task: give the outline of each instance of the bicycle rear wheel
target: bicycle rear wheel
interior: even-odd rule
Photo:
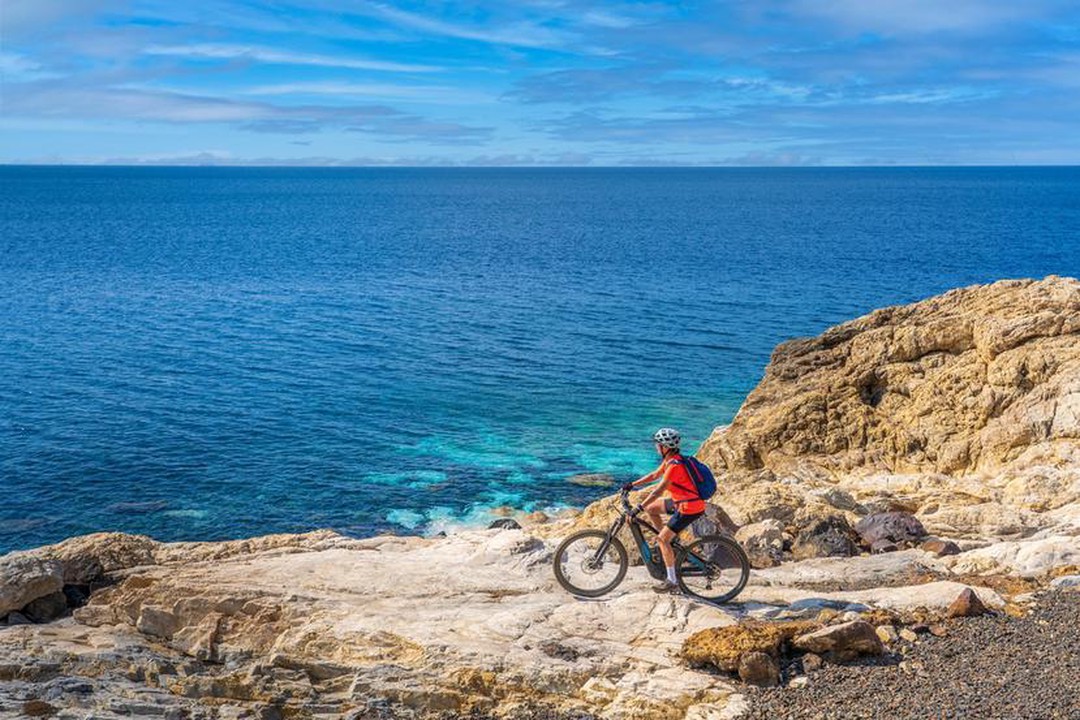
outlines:
[[[626,549],[618,539],[613,537],[608,542],[608,533],[598,530],[584,530],[564,540],[556,550],[554,558],[554,571],[556,579],[562,587],[572,594],[585,597],[599,597],[613,590],[624,578],[629,564]],[[599,551],[606,541],[604,552]]]
[[[679,588],[688,595],[715,604],[728,602],[741,592],[749,578],[750,564],[745,552],[732,538],[721,535],[712,535],[697,539],[680,550],[677,559],[677,577]]]

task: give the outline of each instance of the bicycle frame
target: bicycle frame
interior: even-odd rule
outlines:
[[[648,522],[637,517],[630,508],[625,492],[621,497],[623,510],[608,530],[606,538],[597,551],[594,557],[594,562],[600,563],[611,541],[627,523],[638,550],[650,575],[657,580],[666,580],[666,570],[662,557],[654,556],[642,528],[646,528],[655,535],[660,532]],[[694,567],[684,568],[683,574],[695,574],[705,572],[706,567],[705,560],[692,554],[689,559]],[[676,553],[683,547],[676,536],[672,541],[672,548]]]

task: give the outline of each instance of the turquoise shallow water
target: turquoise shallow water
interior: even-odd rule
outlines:
[[[326,527],[360,535],[385,530],[430,532],[489,520],[491,507],[548,508],[588,503],[603,491],[567,484],[566,475],[590,470],[631,478],[652,467],[648,435],[656,425],[676,425],[694,445],[732,417],[780,340],[808,334],[880,306],[914,300],[960,285],[1009,277],[1080,274],[1080,170],[1068,168],[737,170],[532,170],[85,168],[2,167],[0,200],[0,552],[106,528],[149,533],[164,539],[209,539]]]

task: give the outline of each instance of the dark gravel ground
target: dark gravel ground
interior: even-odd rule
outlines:
[[[747,695],[752,708],[744,720],[1080,720],[1080,590],[1064,590],[1040,595],[1034,610],[1022,619],[1000,614],[947,622],[948,636],[920,635],[917,644],[899,643],[899,653],[849,665],[827,665],[809,675],[809,683],[800,687],[748,688]],[[796,659],[786,670],[798,670],[802,662]]]

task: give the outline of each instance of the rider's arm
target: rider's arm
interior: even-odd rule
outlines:
[[[640,505],[645,506],[657,498],[663,495],[667,488],[671,480],[666,475],[659,484],[641,501]]]
[[[659,485],[657,485],[641,503],[641,505],[646,505],[662,495],[667,489],[670,483],[670,476],[672,465],[665,462],[653,473],[657,475],[662,475],[662,479]]]
[[[663,465],[662,465],[655,470],[628,484],[631,489],[636,489],[654,482],[666,471]]]

